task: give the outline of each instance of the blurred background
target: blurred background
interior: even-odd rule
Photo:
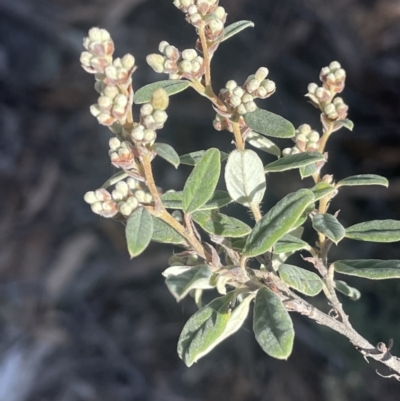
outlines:
[[[191,298],[178,305],[165,286],[160,272],[166,268],[171,248],[153,244],[142,257],[130,261],[125,247],[123,225],[94,215],[82,199],[85,192],[99,187],[114,171],[107,158],[109,131],[99,126],[88,110],[96,98],[92,78],[79,67],[82,40],[90,26],[108,28],[116,44],[116,56],[133,53],[140,67],[134,75],[134,88],[165,77],[154,73],[145,63],[145,55],[156,52],[159,41],[166,40],[180,49],[193,47],[196,34],[169,0],[0,0],[0,401],[210,401],[219,400],[242,401],[399,401],[400,383],[379,377],[374,370],[388,374],[382,367],[365,361],[346,339],[299,316],[294,316],[296,340],[293,354],[287,362],[274,360],[263,354],[252,335],[250,318],[241,330],[188,370],[175,353],[177,340],[184,323],[195,310]],[[229,78],[242,82],[260,66],[267,66],[278,89],[276,94],[258,105],[285,116],[297,126],[307,122],[320,131],[319,114],[304,98],[308,82],[317,82],[320,68],[337,59],[347,71],[348,79],[343,97],[350,107],[349,117],[355,122],[355,131],[340,130],[328,143],[330,162],[324,170],[338,178],[366,172],[388,176],[391,187],[345,187],[333,203],[331,210],[339,210],[343,226],[371,219],[400,218],[400,1],[392,0],[220,0],[228,14],[228,24],[241,19],[252,20],[256,25],[222,44],[213,61],[215,89],[221,87]],[[400,281],[374,282],[355,278],[347,281],[363,293],[359,302],[342,299],[354,325],[372,343],[394,339],[393,354],[400,355]],[[230,134],[212,130],[213,111],[207,101],[190,90],[172,97],[168,123],[158,138],[174,146],[180,154],[217,145],[224,150],[232,149]],[[332,249],[331,258],[400,258],[399,244],[376,244],[344,240],[338,249]],[[267,207],[302,184],[297,174],[271,174],[265,203]],[[174,169],[157,160],[154,170],[159,184],[167,188],[181,189],[189,169]],[[230,214],[245,215],[241,207],[232,207]]]

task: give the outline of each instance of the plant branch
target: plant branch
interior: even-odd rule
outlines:
[[[245,149],[245,147],[243,139],[238,122],[234,121],[232,121],[233,131],[235,139],[235,142],[238,149],[243,150]]]
[[[203,56],[204,56],[205,72],[205,84],[206,88],[211,87],[211,72],[210,65],[211,61],[208,49],[208,46],[204,30],[205,30],[205,21],[202,21],[198,31],[199,36],[202,48]]]

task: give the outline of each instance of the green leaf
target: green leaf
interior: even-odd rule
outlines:
[[[345,295],[351,299],[351,300],[356,301],[360,299],[361,295],[360,291],[357,289],[348,285],[346,282],[339,280],[334,280],[334,286],[337,291]]]
[[[311,189],[314,194],[315,197],[315,201],[322,199],[322,198],[331,193],[337,191],[335,187],[332,185],[325,182],[319,182],[312,188]]]
[[[216,190],[210,199],[202,206],[198,209],[199,211],[206,210],[218,209],[232,202],[232,200],[229,195],[228,192],[220,190]],[[176,191],[174,192],[168,192],[162,195],[161,198],[163,202],[164,207],[172,209],[183,209],[182,201],[183,199],[183,191]]]
[[[291,193],[286,196],[280,201],[265,215],[257,222],[249,236],[242,254],[249,257],[257,256],[266,252],[281,238],[291,229],[294,228],[300,218],[309,205],[314,201],[313,193],[307,189],[302,189],[296,192]]]
[[[281,155],[281,151],[279,147],[277,145],[267,138],[253,131],[252,131],[247,135],[246,140],[247,142],[254,147],[261,150],[265,152],[273,155],[279,158]]]
[[[346,229],[346,237],[351,239],[363,241],[380,242],[395,242],[400,241],[400,221],[387,219],[389,220],[375,220],[354,225]]]
[[[280,172],[292,169],[294,169],[309,165],[319,161],[324,160],[324,156],[317,152],[305,152],[301,153],[290,155],[283,157],[265,166],[264,171],[267,172]]]
[[[189,367],[196,362],[202,357],[208,353],[218,344],[218,340],[223,334],[227,327],[230,315],[229,312],[229,306],[234,295],[230,293],[225,296],[217,298],[194,314],[187,322],[184,327],[179,338],[177,351],[179,356],[185,363]]]
[[[257,341],[265,353],[273,357],[279,359],[287,359],[290,355],[292,351],[294,338],[294,334],[293,324],[288,312],[279,297],[279,296],[264,286],[257,292],[254,309],[253,322],[253,329]]]
[[[314,162],[314,164],[310,164],[305,166],[300,167],[299,171],[300,173],[301,179],[303,179],[313,175],[317,170],[317,166]]]
[[[349,186],[370,185],[379,185],[387,187],[389,186],[389,184],[388,180],[384,177],[378,175],[370,174],[360,174],[362,175],[357,175],[351,176],[339,181],[336,185],[336,187],[345,186]]]
[[[285,253],[310,248],[308,244],[306,242],[295,236],[290,234],[286,234],[275,244],[274,249],[274,253]]]
[[[121,170],[108,179],[101,187],[102,188],[107,188],[115,184],[125,178],[128,177],[128,173],[124,172],[126,171]]]
[[[181,164],[189,165],[191,166],[195,166],[199,160],[203,157],[206,151],[204,150],[201,150],[193,152],[180,156],[180,160]],[[220,151],[221,155],[221,162],[227,159],[229,155],[225,152]]]
[[[250,204],[259,204],[263,198],[266,188],[266,181],[262,162],[257,153],[251,150],[242,150],[236,149],[229,155],[225,170],[225,180],[228,192],[233,200],[245,206],[250,206]]]
[[[162,220],[152,215],[153,225],[153,231],[151,240],[156,242],[163,243],[178,244],[176,245],[186,244],[185,238],[183,237],[169,225]]]
[[[363,259],[358,260],[340,260],[333,263],[335,271],[339,273],[375,280],[379,280],[396,278],[400,278],[400,260],[385,260]]]
[[[249,27],[254,27],[254,23],[250,21],[242,20],[244,21],[238,21],[224,28],[223,37],[221,41],[222,42],[226,40],[235,35],[241,31]]]
[[[323,287],[323,283],[319,276],[315,273],[309,271],[292,265],[287,264],[283,264],[279,267],[278,271],[281,278],[287,285],[304,294],[310,296],[314,296],[318,295],[321,291]]]
[[[150,102],[153,93],[156,89],[163,88],[169,95],[173,95],[177,93],[181,92],[190,86],[190,81],[184,80],[162,80],[164,81],[159,81],[146,85],[135,92],[134,97],[134,104],[140,104]]]
[[[292,138],[295,134],[295,129],[293,125],[287,120],[280,116],[265,110],[257,108],[254,112],[247,113],[243,116],[248,127],[262,135],[281,138]]]
[[[251,229],[248,225],[237,219],[214,211],[198,211],[194,212],[192,216],[194,221],[200,225],[206,232],[226,237],[242,237],[250,233]]]
[[[153,222],[152,217],[146,209],[142,207],[138,207],[130,216],[127,221],[125,231],[127,243],[127,247],[131,258],[137,256],[143,252],[147,247],[151,240],[153,231]]]
[[[321,233],[327,237],[336,244],[344,238],[346,231],[345,229],[336,218],[336,217],[330,214],[326,213],[324,214],[318,214],[314,216],[312,220],[312,224],[315,230]]]
[[[334,123],[334,129],[335,131],[343,127],[351,131],[353,130],[354,126],[354,122],[348,119],[342,119],[344,120],[339,120]]]
[[[203,206],[212,196],[214,192],[219,179],[221,166],[220,161],[220,154],[219,150],[215,148],[212,148],[207,151],[196,165],[186,181],[183,191],[183,210],[187,213],[191,213]]]
[[[154,151],[161,157],[171,164],[176,168],[180,165],[180,160],[179,156],[172,146],[169,145],[164,143],[155,143],[153,146]]]
[[[187,296],[192,289],[211,289],[215,287],[209,284],[212,273],[208,265],[201,265],[199,266],[174,266],[165,270],[163,274],[166,278],[166,284],[169,290],[178,302]]]

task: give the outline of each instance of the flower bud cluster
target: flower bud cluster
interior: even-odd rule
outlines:
[[[332,103],[329,104],[324,107],[323,112],[323,116],[327,119],[332,121],[341,120],[345,119],[347,117],[348,107],[344,102],[342,98],[338,97],[333,99]]]
[[[282,150],[282,155],[285,156],[296,154],[304,152],[313,152],[318,151],[319,145],[320,136],[318,132],[314,130],[308,124],[304,124],[299,126],[295,133],[293,140],[295,142],[295,146],[291,148],[286,148]]]
[[[114,190],[110,194],[106,189],[102,188],[95,191],[89,191],[84,195],[84,199],[89,205],[90,203],[93,212],[104,217],[112,217],[120,213],[121,216],[125,217],[129,217],[134,210],[144,204],[149,204],[153,202],[153,199],[150,193],[136,180],[130,177],[125,181],[119,181],[115,186]]]
[[[109,34],[106,30],[98,28],[93,28],[89,30],[89,36],[85,38],[83,43],[86,51],[82,52],[80,59],[83,67],[87,72],[95,74],[96,81],[95,86],[96,91],[100,94],[97,104],[91,106],[91,112],[98,120],[101,125],[111,126],[116,123],[123,125],[125,123],[130,112],[133,100],[133,92],[131,86],[131,76],[135,69],[135,59],[131,54],[127,54],[121,58],[117,58],[113,59],[114,44]]]
[[[147,56],[146,61],[152,67],[155,72],[169,74],[169,78],[172,79],[188,78],[189,79],[201,77],[204,73],[204,66],[203,68],[204,61],[202,57],[198,55],[197,51],[194,49],[184,49],[181,54],[178,49],[165,41],[159,43],[159,51],[163,54],[151,54]]]
[[[340,63],[336,61],[332,61],[328,66],[321,69],[320,75],[320,79],[323,83],[324,87],[325,87],[334,93],[339,93],[343,91],[345,84],[346,74],[345,70],[341,67]]]
[[[122,141],[117,137],[112,137],[109,141],[109,148],[110,146],[109,154],[111,162],[115,167],[123,169],[133,169],[137,170],[137,163],[135,159],[134,151],[134,147],[130,142],[126,141]]]

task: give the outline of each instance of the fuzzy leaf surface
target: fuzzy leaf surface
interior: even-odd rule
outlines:
[[[180,269],[173,269],[169,268],[164,271],[163,274],[166,278],[165,282],[169,290],[178,302],[187,296],[192,289],[210,289],[215,288],[210,284],[210,280],[212,273],[208,265],[200,265],[198,266],[172,266]]]
[[[314,200],[314,195],[309,189],[302,189],[298,191],[287,195],[272,208],[257,222],[247,239],[245,247],[243,251],[243,255],[250,257],[261,255],[267,251],[281,238],[291,229],[295,227],[301,217],[307,208]]]
[[[360,299],[361,295],[360,291],[357,289],[348,285],[346,282],[339,280],[334,280],[334,286],[337,291],[350,298],[351,300],[356,301]]]
[[[196,165],[189,176],[185,184],[183,191],[183,210],[187,213],[191,213],[203,206],[212,196],[214,192],[219,179],[221,166],[220,161],[220,154],[219,150],[215,148],[208,149],[201,159]]]
[[[299,170],[301,178],[302,179],[312,176],[317,170],[317,165],[315,164],[308,164],[310,165],[303,166],[299,168]]]
[[[177,93],[181,92],[190,86],[190,81],[184,80],[161,80],[163,81],[158,81],[144,86],[136,91],[134,95],[134,104],[140,104],[150,102],[153,93],[156,89],[163,88],[169,95],[173,95]]]
[[[292,351],[294,338],[294,334],[293,324],[288,312],[279,297],[273,292],[264,286],[257,293],[255,301],[253,320],[253,329],[257,341],[265,353],[273,357],[279,359],[287,359],[290,355]]]
[[[251,227],[244,223],[240,220],[211,210],[212,211],[198,211],[194,212],[192,216],[194,221],[202,227],[205,231],[209,233],[232,238],[238,237],[242,237],[250,233]]]
[[[229,310],[229,306],[234,296],[230,293],[225,296],[217,298],[191,316],[185,325],[181,333],[178,343],[177,351],[179,356],[185,363],[189,367],[196,362],[202,357],[208,353],[219,343],[219,339],[223,334],[227,327],[230,315]]]
[[[151,240],[155,242],[162,243],[167,243],[179,245],[186,244],[185,238],[183,237],[169,225],[162,220],[152,215],[153,225],[153,231]]]
[[[351,239],[363,241],[378,242],[395,242],[400,241],[400,221],[387,219],[389,220],[375,220],[354,225],[346,229],[346,237]]]
[[[130,217],[128,218],[125,230],[127,245],[128,250],[131,257],[132,258],[139,255],[146,249],[150,242],[152,237],[153,229],[153,222],[152,217],[146,209],[142,207],[138,207],[138,208],[134,210]]]
[[[304,294],[310,296],[314,296],[318,295],[321,291],[323,287],[323,282],[317,274],[293,265],[283,264],[279,267],[278,271],[281,278],[287,285]]]
[[[281,151],[279,147],[273,142],[264,136],[253,131],[246,137],[246,140],[250,145],[265,152],[273,155],[279,158],[281,155]]]
[[[320,153],[316,152],[305,152],[286,156],[279,159],[266,165],[264,169],[265,172],[280,172],[292,169],[294,169],[306,166],[322,160],[324,160],[324,156]]]
[[[282,138],[292,138],[295,134],[295,129],[293,125],[287,120],[280,116],[265,110],[257,108],[254,112],[247,113],[243,116],[248,127],[260,134],[267,136]]]
[[[266,188],[266,181],[262,162],[257,153],[249,149],[243,150],[236,149],[229,155],[225,170],[225,181],[228,192],[233,200],[245,206],[250,206],[250,204],[259,204],[263,198]]]
[[[203,206],[199,207],[198,211],[204,210],[208,210],[217,209],[222,207],[232,202],[232,200],[229,195],[228,192],[220,190],[216,190],[211,197]],[[183,191],[177,191],[175,192],[168,192],[162,195],[161,197],[163,204],[166,208],[175,209],[183,209]]]
[[[201,150],[193,152],[180,156],[180,163],[183,164],[191,166],[195,166],[197,163],[204,155],[206,151],[204,150]],[[229,155],[225,152],[220,151],[221,155],[221,162],[227,159]]]
[[[334,186],[325,182],[319,182],[312,188],[311,189],[314,194],[315,198],[316,201],[321,199],[327,195],[332,193],[337,190]]]
[[[251,21],[242,20],[244,21],[238,21],[224,28],[223,37],[221,41],[222,42],[226,40],[235,35],[241,31],[249,27],[254,27],[254,23]]]
[[[312,224],[314,229],[327,237],[331,240],[336,244],[341,241],[344,237],[346,232],[345,228],[339,222],[336,217],[328,213],[323,214],[319,214],[315,215],[312,219]]]
[[[176,168],[179,166],[180,162],[180,158],[179,156],[173,147],[167,144],[163,143],[155,143],[153,147],[156,153],[165,160],[171,164]]]
[[[306,242],[295,236],[290,234],[285,234],[278,240],[274,246],[274,253],[285,253],[309,248],[309,246]]]
[[[400,260],[388,260],[366,259],[361,259],[359,260],[340,260],[333,263],[335,271],[339,273],[354,276],[375,280],[391,279],[396,278],[400,278]]]
[[[339,181],[336,186],[338,187],[343,186],[350,186],[371,185],[380,185],[386,187],[390,186],[388,180],[384,177],[378,175],[370,174],[362,174],[360,175],[356,175],[348,177]]]

